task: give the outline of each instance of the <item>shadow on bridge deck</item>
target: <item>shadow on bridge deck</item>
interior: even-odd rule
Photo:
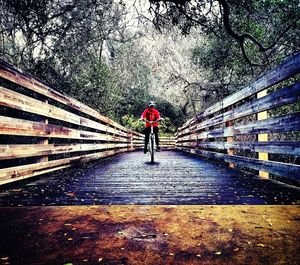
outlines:
[[[149,164],[149,156],[139,152],[133,152],[120,155],[78,167],[65,170],[43,177],[21,183],[17,183],[4,187],[0,191],[0,206],[35,205],[81,205],[104,204],[171,204],[175,205],[180,204],[219,204],[249,204],[253,205],[270,204],[298,204],[300,199],[299,189],[278,183],[271,180],[260,180],[256,176],[236,170],[225,168],[223,165],[195,157],[179,151],[164,151],[156,154],[156,164]]]

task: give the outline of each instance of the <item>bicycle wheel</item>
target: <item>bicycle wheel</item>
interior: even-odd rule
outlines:
[[[151,159],[151,163],[155,162],[154,161],[154,142],[153,135],[151,135],[150,144],[150,149]]]

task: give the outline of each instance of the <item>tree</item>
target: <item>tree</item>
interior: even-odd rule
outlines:
[[[183,34],[189,34],[193,27],[200,27],[203,32],[210,35],[212,34],[220,38],[224,39],[224,32],[238,44],[241,53],[246,63],[251,67],[265,65],[269,64],[270,59],[276,60],[276,57],[281,56],[299,51],[300,7],[298,1],[294,0],[243,0],[239,1],[229,0],[204,0],[200,1],[182,0],[150,0],[151,6],[151,11],[155,14],[154,23],[160,29],[166,26],[175,25],[181,29]]]

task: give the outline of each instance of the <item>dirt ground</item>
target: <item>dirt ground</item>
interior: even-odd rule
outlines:
[[[135,205],[119,206],[106,206],[2,207],[0,217],[1,226],[0,231],[0,265],[12,264],[33,265],[51,264],[55,265],[72,264],[104,264],[108,265],[133,264],[165,265],[172,264],[300,264],[300,206],[296,205],[284,206],[139,206]]]

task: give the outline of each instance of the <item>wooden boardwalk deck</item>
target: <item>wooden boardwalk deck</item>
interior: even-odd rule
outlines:
[[[157,204],[163,205],[178,204],[188,205],[193,204],[203,204],[215,205],[225,204],[239,205],[248,204],[252,205],[271,204],[299,204],[300,198],[299,188],[293,188],[289,186],[277,183],[271,180],[260,180],[256,176],[239,171],[227,168],[220,164],[189,155],[180,151],[164,151],[157,154],[156,158],[158,162],[152,165],[148,161],[149,157],[141,152],[134,152],[123,154],[79,167],[65,170],[47,176],[29,180],[25,182],[14,183],[0,189],[0,206],[76,205],[111,204],[146,204],[150,205]]]

